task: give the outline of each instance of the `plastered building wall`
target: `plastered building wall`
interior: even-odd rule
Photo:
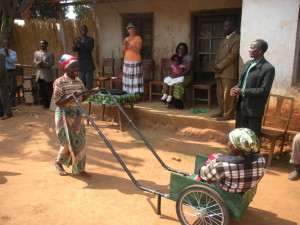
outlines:
[[[248,51],[251,43],[256,39],[263,39],[268,42],[269,48],[264,57],[275,67],[276,71],[275,78],[271,92],[271,93],[281,95],[292,96],[299,100],[300,94],[300,88],[292,86],[292,77],[294,64],[296,43],[296,38],[298,18],[300,0],[244,0],[242,8],[241,35],[240,52],[242,63],[250,60]]]

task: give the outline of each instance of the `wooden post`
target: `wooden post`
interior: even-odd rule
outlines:
[[[61,37],[63,46],[63,51],[65,55],[67,52],[68,46],[67,48],[67,43],[65,33],[64,24],[62,11],[61,7],[58,7],[59,18],[60,28]]]

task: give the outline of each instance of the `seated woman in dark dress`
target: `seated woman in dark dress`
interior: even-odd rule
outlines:
[[[173,92],[173,96],[171,102],[169,102],[167,107],[170,108],[174,108],[183,109],[184,106],[183,101],[185,89],[186,86],[192,82],[192,67],[193,61],[192,57],[188,54],[188,48],[186,44],[184,43],[180,43],[176,48],[176,53],[182,55],[182,63],[186,68],[186,70],[180,75],[184,76],[184,81],[180,83],[175,84],[174,87]],[[164,84],[163,89],[163,93],[166,93],[167,84]]]

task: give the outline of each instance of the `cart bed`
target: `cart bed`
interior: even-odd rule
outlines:
[[[193,185],[202,185],[207,186],[218,192],[225,201],[229,209],[231,219],[238,221],[254,197],[257,189],[257,185],[255,188],[248,191],[242,194],[228,192],[224,190],[213,185],[207,184],[208,183],[198,181],[193,179],[198,175],[191,175],[190,177],[186,177],[175,173],[171,173],[170,184],[169,199],[176,201],[182,191],[187,187]],[[196,154],[196,164],[195,168],[199,163],[207,161],[207,157],[199,154]]]

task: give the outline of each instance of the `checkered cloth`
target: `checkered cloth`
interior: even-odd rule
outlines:
[[[240,193],[245,192],[251,189],[256,186],[263,176],[265,167],[265,161],[264,157],[260,154],[256,153],[252,153],[246,158],[239,157],[233,156],[220,156],[219,158],[212,160],[208,165],[201,167],[199,176],[204,180],[208,182],[213,182],[217,186],[227,191],[236,193]]]

